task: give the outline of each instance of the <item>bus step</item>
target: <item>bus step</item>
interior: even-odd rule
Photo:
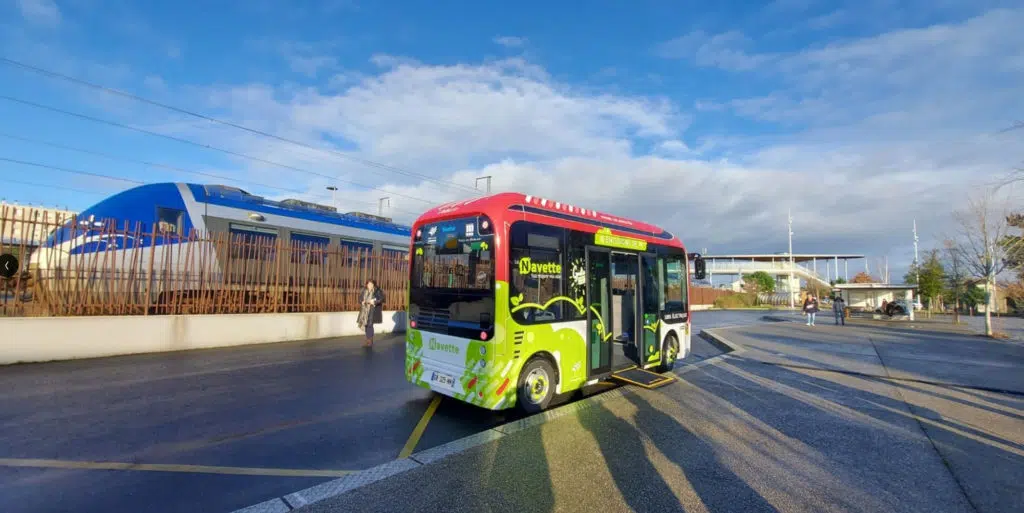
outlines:
[[[667,376],[660,374],[637,368],[631,368],[616,372],[611,375],[612,378],[626,383],[649,389],[657,388],[675,381],[675,376]]]

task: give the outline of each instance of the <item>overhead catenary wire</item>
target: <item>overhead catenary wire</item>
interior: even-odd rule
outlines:
[[[344,183],[401,197],[433,205],[438,204],[436,202],[349,180],[342,179],[329,175],[249,155],[191,140],[161,133],[125,124],[63,109],[6,95],[0,95],[0,99],[85,120],[133,131],[215,151],[249,160],[327,179],[336,182]]]
[[[417,178],[443,185],[453,186],[477,194],[481,194],[479,190],[459,183],[435,178],[374,161],[350,155],[331,148],[320,147],[235,123],[149,99],[141,96],[91,82],[64,74],[4,57],[0,57],[0,62],[29,71],[122,97],[207,121],[312,150],[330,154],[371,167],[377,168],[413,178]]]
[[[99,151],[82,148],[1,132],[1,137],[44,146],[96,156],[109,159],[165,169],[188,174],[232,182],[240,184],[251,185],[287,192],[305,195],[320,199],[334,199],[330,196],[319,194],[311,194],[307,191],[299,189],[289,188],[248,180],[244,180],[227,176],[201,171],[188,169],[176,166],[115,155]],[[348,202],[376,206],[375,202],[342,198]],[[419,216],[419,213],[391,207],[395,210],[415,216]]]
[[[146,183],[138,180],[97,173],[64,167],[36,162],[10,158],[0,156],[0,162],[4,162],[26,166],[34,167],[53,170],[61,172],[106,179],[139,185],[143,185]]]
[[[82,189],[76,188],[53,184],[47,184],[35,182],[13,179],[6,177],[0,177],[0,181],[22,185],[37,187],[41,188],[61,190],[85,194],[91,194],[101,196],[107,196],[109,193],[99,191]]]

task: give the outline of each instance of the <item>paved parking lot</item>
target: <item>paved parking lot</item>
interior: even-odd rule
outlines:
[[[304,512],[376,511],[704,511],[1007,512],[1024,510],[1024,351],[1020,345],[991,341],[970,334],[865,326],[807,326],[778,323],[722,330],[718,332],[741,349],[713,364],[685,372],[678,383],[655,390],[627,389],[538,425],[510,432],[490,442],[296,510]]]

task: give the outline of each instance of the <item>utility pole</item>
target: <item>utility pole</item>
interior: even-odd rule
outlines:
[[[383,197],[379,199],[378,206],[378,216],[383,217],[383,210],[385,202],[386,202],[388,207],[390,207],[390,197]]]
[[[492,176],[488,175],[489,176],[477,177],[474,184],[475,188],[479,189],[479,180],[486,180],[486,192],[489,196],[491,192],[491,180]]]
[[[788,212],[788,229],[789,251],[789,258],[790,262],[789,271],[789,281],[787,285],[787,289],[789,293],[790,301],[790,307],[795,309],[795,303],[793,287],[793,281],[794,277],[793,270],[794,263],[792,243],[792,236],[793,236],[791,208]]]

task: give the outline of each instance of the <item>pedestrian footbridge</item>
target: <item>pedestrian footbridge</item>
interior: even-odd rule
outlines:
[[[834,254],[799,254],[778,253],[768,254],[704,255],[708,280],[711,286],[716,286],[716,274],[719,278],[718,284],[730,283],[761,270],[776,277],[781,286],[779,290],[783,293],[790,292],[795,295],[799,294],[801,283],[813,283],[825,287],[830,287],[833,280],[842,277],[845,282],[849,280],[848,260],[853,259],[863,259],[864,255]],[[791,274],[793,282],[787,285]]]

